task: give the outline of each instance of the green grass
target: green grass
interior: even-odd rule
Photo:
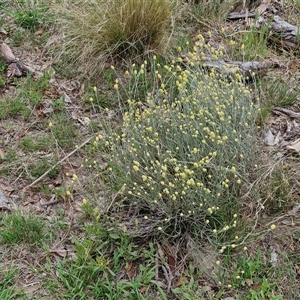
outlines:
[[[12,169],[17,168],[19,167],[21,163],[20,164],[19,158],[15,150],[14,150],[9,147],[4,147],[3,149],[4,153],[2,157],[1,155],[0,162],[0,175],[7,177],[8,176],[13,174]]]
[[[32,32],[36,31],[44,26],[45,16],[49,8],[49,1],[27,0],[16,1],[9,12],[9,15],[13,16],[16,22],[19,26]]]
[[[14,99],[7,98],[1,99],[0,104],[0,120],[6,119],[12,117],[22,116],[26,119],[28,119],[31,113],[31,109],[26,105],[25,101],[21,98],[18,97]]]
[[[63,260],[57,268],[58,280],[54,282],[48,282],[47,285],[50,290],[56,290],[62,287],[64,292],[60,295],[64,299],[88,299],[92,298],[103,299],[152,299],[147,297],[148,292],[153,284],[151,282],[155,275],[155,249],[153,244],[149,243],[149,249],[141,249],[135,245],[129,236],[115,227],[113,223],[109,223],[111,227],[109,229],[101,222],[97,222],[99,213],[91,207],[89,203],[84,204],[85,215],[95,221],[94,223],[86,224],[83,229],[86,238],[82,241],[74,237],[73,242],[76,253],[76,258],[69,260]],[[133,280],[129,280],[126,274],[123,280],[117,281],[113,280],[117,277],[126,269],[128,274],[132,267],[136,271]],[[146,289],[141,293],[141,288]]]
[[[33,108],[41,103],[43,94],[46,90],[51,90],[52,87],[49,85],[49,81],[50,77],[49,73],[45,73],[44,76],[38,79],[34,79],[33,77],[29,76],[23,81],[17,79],[16,83],[18,87],[17,91],[17,95],[12,99],[8,97],[4,97],[0,102],[0,119],[7,119],[11,117],[16,118],[14,117],[22,116],[27,120],[30,116]]]
[[[1,56],[0,61],[0,88],[4,86],[6,82],[5,78],[2,74],[1,76],[2,71],[3,73],[5,69],[5,64],[3,59]]]
[[[9,147],[5,147],[4,150],[4,154],[0,159],[1,159],[0,161],[4,163],[4,162],[8,162],[9,163],[13,162],[17,160],[17,155],[15,151],[11,148]]]
[[[28,169],[32,177],[36,179],[42,175],[55,164],[55,162],[46,158],[41,158],[30,164],[28,165]],[[61,168],[59,165],[58,167],[53,169],[48,175],[51,179],[57,178],[58,175],[61,169]]]
[[[292,299],[289,288],[289,282],[292,282],[293,287],[296,284],[295,279],[296,274],[293,259],[291,255],[286,253],[282,253],[277,249],[273,247],[267,252],[260,248],[255,248],[254,244],[250,244],[249,247],[242,252],[227,254],[224,259],[223,263],[219,267],[219,286],[223,296],[235,295],[236,299],[249,299],[253,300],[272,299]],[[299,295],[299,288],[294,288],[294,295]]]
[[[292,178],[288,178],[285,171],[281,165],[274,167],[270,172],[265,180],[264,179],[266,189],[262,188],[263,199],[265,199],[265,204],[266,210],[268,214],[273,215],[287,211],[291,209],[295,203],[292,201],[293,197],[292,193]]]
[[[276,77],[274,78],[264,78],[260,79],[258,83],[258,87],[260,92],[260,97],[262,104],[262,115],[263,119],[267,119],[266,118],[274,107],[288,107],[292,106],[298,102],[298,91],[296,87],[291,86],[292,76],[288,76],[285,78]]]
[[[22,149],[26,152],[31,153],[29,152],[42,151],[48,151],[52,149],[55,144],[51,136],[47,136],[47,135],[39,137],[38,137],[31,135],[27,134],[29,135],[24,136],[21,141],[21,149]]]
[[[65,113],[66,111],[66,107],[64,99],[64,96],[62,96],[58,99],[53,99],[52,102],[52,107],[54,111],[54,113],[61,112],[61,113]]]
[[[41,78],[36,79],[30,76],[27,77],[21,89],[19,89],[19,96],[29,100],[29,104],[33,107],[38,105],[41,103],[44,92],[48,90],[49,92],[52,88],[52,87],[49,83],[49,79],[51,78],[50,73],[46,72]]]
[[[54,114],[50,121],[53,125],[51,128],[50,126],[51,132],[57,143],[60,147],[71,147],[75,145],[76,143],[76,128],[74,125],[74,123],[66,113],[58,113]]]
[[[29,214],[25,214],[21,212],[16,212],[6,215],[2,215],[0,222],[1,226],[0,233],[0,243],[5,244],[12,245],[16,245],[20,243],[27,244],[31,246],[36,246],[41,245],[44,238],[45,231],[44,230],[45,225],[44,221],[40,218]]]
[[[18,270],[16,269],[11,269],[8,271],[1,270],[0,275],[0,297],[2,300],[23,299],[28,299],[24,296],[22,292],[17,290],[15,286],[15,280],[17,276]]]

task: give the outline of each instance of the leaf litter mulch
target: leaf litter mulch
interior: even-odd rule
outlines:
[[[93,117],[83,104],[84,85],[78,79],[69,79],[52,76],[48,80],[48,88],[44,91],[40,102],[35,106],[31,106],[30,117],[25,118],[18,114],[12,117],[8,117],[0,119],[0,206],[1,214],[7,214],[16,210],[26,210],[44,219],[47,225],[46,231],[52,232],[55,225],[55,237],[50,237],[50,242],[46,241],[48,249],[44,248],[42,242],[37,249],[22,245],[15,245],[12,252],[9,246],[0,246],[1,270],[5,271],[13,267],[18,267],[17,285],[29,298],[42,299],[52,299],[42,284],[49,279],[49,274],[39,272],[51,261],[53,274],[55,278],[55,267],[62,259],[74,257],[72,237],[82,235],[76,224],[82,214],[82,200],[85,196],[83,192],[84,184],[92,180],[90,173],[87,169],[82,167],[83,159],[78,153],[83,146],[89,143],[96,133],[91,130],[87,119],[92,121],[102,114]],[[21,62],[28,66],[27,73],[24,77],[16,77],[19,73],[13,70],[16,66],[6,69],[7,74],[6,83],[0,88],[0,101],[12,101],[20,96],[20,89],[29,81],[35,82],[43,76],[51,64],[47,62],[40,52],[24,50],[20,47],[12,47],[13,51]],[[60,99],[66,115],[76,132],[76,142],[66,147],[61,146],[52,141],[51,130],[48,125],[50,119],[56,112],[53,103],[53,99]],[[36,151],[27,151],[21,146],[24,137],[30,137],[33,142],[46,136],[45,143],[54,144]],[[39,167],[43,170],[34,176],[29,167],[40,162],[45,163]],[[70,198],[66,196],[64,187],[73,186],[73,192]],[[77,175],[79,180],[73,183],[72,178],[73,173]],[[51,177],[51,170],[58,169],[56,175]],[[61,194],[55,191],[62,190]]]

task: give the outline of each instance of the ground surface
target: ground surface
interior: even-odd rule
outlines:
[[[47,51],[49,43],[60,43],[54,35],[50,35],[42,25],[31,31],[22,27],[16,20],[17,14],[9,15],[0,5],[0,41],[8,44],[17,58],[35,71],[19,78],[7,78],[5,60],[0,61],[0,204],[2,221],[8,216],[19,210],[24,211],[26,216],[40,217],[45,225],[45,231],[35,246],[26,243],[26,239],[12,245],[0,243],[0,269],[4,271],[0,276],[0,291],[2,286],[3,299],[64,299],[122,299],[90,295],[85,297],[82,291],[75,291],[76,280],[71,284],[62,283],[64,278],[61,263],[78,255],[79,244],[84,242],[87,233],[83,228],[86,221],[82,203],[83,199],[90,197],[101,203],[104,192],[96,187],[102,184],[101,176],[93,172],[95,165],[102,170],[107,167],[100,157],[87,156],[91,141],[102,129],[102,121],[118,120],[118,113],[113,98],[114,73],[106,69],[97,87],[101,95],[96,108],[88,101],[94,94],[92,85],[82,79],[68,75],[67,67],[57,64],[54,56]],[[228,286],[230,272],[238,276],[240,270],[236,269],[236,263],[225,268],[223,275],[224,283],[218,286],[218,269],[215,264],[217,254],[211,253],[208,246],[200,250],[193,249],[189,255],[197,257],[198,266],[204,273],[193,274],[188,265],[182,265],[177,282],[173,282],[173,289],[178,289],[178,299],[195,299],[191,291],[204,290],[199,299],[226,299],[247,299],[279,299],[274,295],[283,295],[282,299],[298,299],[300,295],[299,283],[300,277],[299,245],[300,241],[299,160],[299,116],[293,116],[291,112],[300,113],[300,85],[299,52],[279,49],[267,43],[264,54],[249,58],[261,61],[270,60],[278,62],[279,67],[268,71],[264,77],[265,83],[261,90],[262,100],[268,103],[269,112],[275,107],[286,107],[287,111],[275,110],[264,119],[263,130],[259,139],[265,140],[265,164],[270,166],[268,174],[259,180],[271,180],[275,190],[278,195],[257,224],[258,233],[249,244],[243,268],[253,270],[253,279]],[[213,30],[211,41],[214,45],[241,36],[241,42],[251,38],[242,34],[248,30],[243,21],[224,21],[214,24],[205,18],[199,23],[195,11],[188,21],[190,38],[200,32],[208,36],[207,30]],[[299,1],[282,5],[276,3],[280,14],[295,25],[300,25],[299,15],[300,11]],[[146,257],[132,264],[124,266],[115,272],[121,280],[134,281],[137,267],[145,263]],[[168,279],[163,272],[156,275],[156,284],[167,291]],[[172,252],[181,252],[170,245],[162,250],[172,260]],[[148,292],[145,299],[162,299],[158,292]],[[17,269],[6,287],[4,283],[10,269]],[[3,294],[12,287],[14,291],[19,291],[17,296]],[[10,8],[17,12],[23,10],[12,1]],[[276,224],[276,230],[260,230],[272,224]],[[232,254],[232,261],[239,261],[240,254]],[[241,60],[241,55],[233,55],[232,60]],[[1,230],[6,230],[7,224],[1,223]],[[26,225],[18,230],[32,230]],[[127,299],[144,299],[132,295]],[[257,44],[252,50],[263,45],[254,40]],[[248,212],[255,209],[249,203]],[[143,287],[137,287],[143,296]],[[157,254],[159,260],[165,255]],[[268,279],[267,283],[263,281],[263,277]]]

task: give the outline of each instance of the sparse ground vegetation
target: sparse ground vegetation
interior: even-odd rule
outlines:
[[[227,20],[228,12],[257,8],[261,1],[98,0],[88,1],[24,1],[0,2],[0,41],[9,45],[17,58],[31,69],[25,77],[8,76],[7,61],[0,59],[0,299],[242,299],[298,299],[300,274],[299,247],[300,231],[299,176],[299,48],[287,49],[274,42],[269,22],[257,29],[258,13],[248,22]],[[281,17],[299,28],[300,3],[294,0],[284,4],[273,3]],[[233,61],[265,61],[276,61],[272,69],[244,74]],[[219,61],[226,62],[226,67],[219,67]]]

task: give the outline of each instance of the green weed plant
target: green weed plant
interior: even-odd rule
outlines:
[[[61,262],[58,267],[57,272],[59,279],[59,284],[64,287],[63,299],[71,299],[74,295],[83,299],[103,299],[147,299],[147,292],[151,285],[151,281],[155,275],[155,270],[158,266],[154,265],[155,257],[155,249],[153,244],[149,244],[149,249],[141,251],[137,246],[132,243],[131,238],[124,232],[115,228],[113,224],[106,218],[100,215],[98,208],[93,208],[90,202],[85,199],[82,207],[89,221],[93,220],[95,223],[86,222],[84,229],[85,235],[87,238],[83,241],[73,237],[76,253],[76,259]],[[133,280],[115,280],[127,265],[135,262],[138,266],[137,275]],[[146,291],[142,294],[140,290],[146,287]]]
[[[274,268],[271,264],[265,261],[260,249],[258,249],[256,253],[255,257],[244,257],[242,254],[238,259],[235,267],[236,269],[229,274],[223,269],[224,272],[220,272],[220,280],[219,284],[222,285],[228,280],[227,276],[229,275],[230,279],[230,283],[226,287],[237,292],[237,299],[258,300],[266,299],[279,300],[284,298],[280,295],[275,283],[281,275],[282,270]],[[225,258],[223,267],[226,266],[233,265],[234,258],[230,255]]]

